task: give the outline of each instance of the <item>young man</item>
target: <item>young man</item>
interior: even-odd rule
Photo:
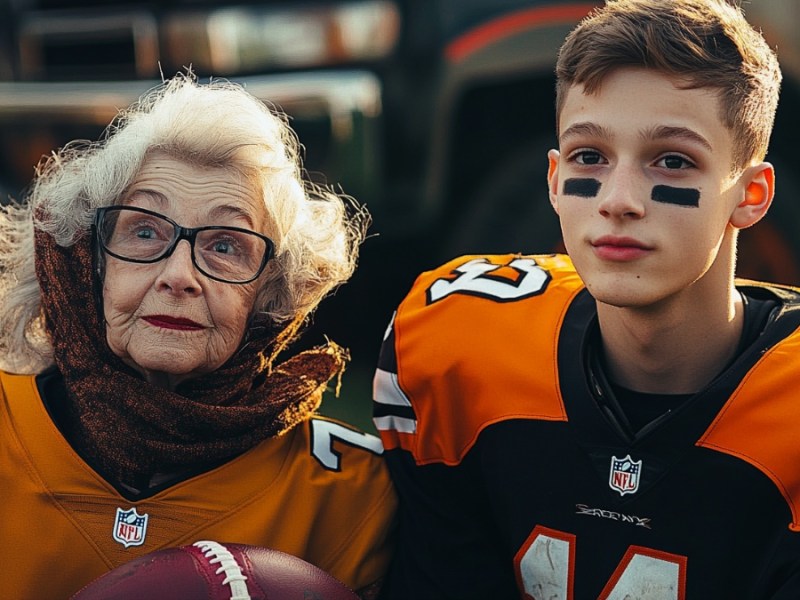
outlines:
[[[557,102],[559,150],[550,151],[548,178],[551,202],[560,218],[568,256],[466,256],[420,276],[398,309],[384,343],[375,380],[375,418],[401,498],[400,541],[385,598],[680,599],[800,599],[800,403],[795,391],[800,340],[800,294],[789,288],[734,280],[737,233],[761,220],[773,199],[774,172],[765,159],[781,78],[774,54],[734,6],[721,0],[611,0],[570,34],[559,56]]]

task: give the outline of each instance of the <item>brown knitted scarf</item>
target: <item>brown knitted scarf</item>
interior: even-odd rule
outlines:
[[[36,270],[41,289],[45,325],[53,345],[55,362],[64,379],[70,404],[65,433],[80,454],[87,458],[111,483],[139,487],[155,473],[176,473],[220,462],[255,446],[261,440],[282,434],[310,416],[319,405],[324,387],[331,378],[342,373],[347,358],[345,350],[332,343],[296,355],[273,367],[276,356],[297,335],[299,321],[281,329],[269,326],[253,327],[242,348],[217,371],[185,382],[173,392],[149,384],[111,352],[106,342],[105,324],[94,287],[100,285],[93,273],[91,238],[87,235],[68,249],[57,245],[51,236],[36,230]]]

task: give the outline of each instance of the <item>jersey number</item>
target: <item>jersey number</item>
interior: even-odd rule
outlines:
[[[335,422],[319,419],[311,419],[312,443],[311,453],[318,462],[327,469],[334,471],[341,471],[341,454],[334,449],[334,440],[356,447],[367,450],[379,455],[383,453],[383,447],[380,439],[373,435],[352,429]]]
[[[523,593],[523,597],[533,600],[546,600],[552,598],[562,598],[572,600],[574,596],[575,543],[577,538],[572,534],[537,526],[515,557],[515,568],[519,587]],[[684,600],[687,558],[638,546],[630,546],[597,600],[624,600],[630,598],[645,600]]]
[[[531,258],[516,258],[505,264],[496,264],[483,259],[473,259],[455,268],[457,275],[454,279],[445,278],[437,279],[429,288],[427,294],[429,303],[433,303],[453,293],[458,293],[482,297],[501,302],[513,301],[539,294],[545,289],[551,276]]]

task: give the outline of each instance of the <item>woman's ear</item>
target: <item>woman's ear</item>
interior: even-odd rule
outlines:
[[[548,171],[547,178],[550,203],[558,215],[558,166],[560,155],[559,150],[551,149],[548,153]]]
[[[730,220],[731,225],[739,229],[743,229],[752,226],[764,217],[768,210],[774,197],[775,185],[775,178],[774,167],[769,163],[764,162],[757,165],[750,167],[742,174],[744,186],[743,197],[735,208]]]

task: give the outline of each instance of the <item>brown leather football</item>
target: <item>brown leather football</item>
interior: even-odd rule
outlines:
[[[73,596],[72,600],[260,600],[359,600],[352,590],[321,569],[297,557],[272,549],[250,545],[200,541],[191,545],[159,550],[131,560],[96,579]]]

